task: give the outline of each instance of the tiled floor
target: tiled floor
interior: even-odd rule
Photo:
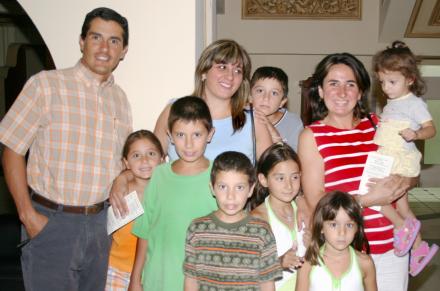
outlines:
[[[440,246],[440,188],[417,188],[410,191],[409,199],[411,208],[422,223],[421,233],[424,240],[431,244],[435,243]],[[440,290],[440,253],[437,254],[423,272],[413,278],[410,277],[409,287],[409,291],[423,291]]]
[[[422,219],[440,217],[440,188],[415,188],[410,191],[409,196],[409,200],[411,208],[415,214],[417,216]]]

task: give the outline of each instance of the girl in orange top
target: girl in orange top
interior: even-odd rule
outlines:
[[[145,190],[148,184],[154,168],[163,161],[163,151],[160,142],[154,134],[147,130],[140,130],[130,134],[127,139],[123,148],[122,156],[126,169],[130,169],[135,177],[128,183],[129,192],[136,191],[141,201]],[[112,244],[110,252],[109,263],[106,286],[106,291],[127,290],[128,288],[136,251],[137,239],[131,232],[133,221],[113,233],[112,238]]]

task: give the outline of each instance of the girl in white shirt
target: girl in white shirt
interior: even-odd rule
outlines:
[[[369,249],[365,236],[360,206],[350,194],[338,191],[334,191],[327,194],[320,200],[314,212],[311,242],[307,250],[304,263],[299,270],[297,277],[296,291],[316,290],[323,291],[331,290],[346,291],[377,291],[375,269],[374,264],[370,256],[361,251]]]

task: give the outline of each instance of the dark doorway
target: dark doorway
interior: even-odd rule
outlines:
[[[17,97],[25,83],[31,76],[42,70],[54,69],[55,65],[48,49],[35,25],[16,0],[0,0],[0,120],[4,116]],[[24,290],[20,262],[20,251],[17,246],[20,242],[20,222],[16,213],[15,206],[4,182],[3,172],[0,166],[0,231],[1,235],[0,240],[0,290],[12,290],[17,291]]]

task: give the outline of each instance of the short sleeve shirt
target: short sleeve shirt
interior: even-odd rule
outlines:
[[[182,267],[185,251],[185,237],[187,229],[193,219],[207,215],[218,208],[209,186],[211,166],[202,172],[195,175],[185,176],[174,173],[170,162],[156,167],[144,195],[142,204],[145,211],[143,215],[136,219],[132,231],[137,237],[148,240],[147,259],[144,266],[142,280],[143,286],[149,290],[172,291],[183,290],[184,278]]]
[[[0,124],[0,142],[18,154],[24,155],[30,149],[27,167],[27,177],[29,186],[38,193],[55,202],[67,205],[90,205],[107,199],[109,189],[113,179],[118,175],[122,167],[121,160],[122,148],[126,138],[132,130],[132,119],[130,106],[125,94],[115,83],[112,75],[104,82],[100,83],[80,61],[74,67],[62,70],[43,71],[30,78],[12,106]]]
[[[398,120],[403,121],[410,121],[410,128],[414,130],[418,130],[422,124],[428,121],[432,121],[432,116],[428,110],[427,105],[422,98],[416,96],[411,93],[406,96],[401,97],[396,99],[391,99],[387,101],[387,105],[385,106],[381,115],[382,119]]]
[[[277,279],[282,277],[282,270],[278,258],[275,238],[267,222],[249,215],[241,221],[234,223],[226,223],[218,219],[212,212],[211,215],[194,220],[188,229],[186,241],[184,271],[186,275],[193,277],[198,280],[199,290],[260,290],[260,283]]]
[[[278,131],[282,138],[283,142],[287,143],[290,146],[297,152],[298,139],[299,135],[303,129],[303,124],[301,118],[297,114],[290,112],[283,108],[279,110],[283,113],[283,115],[280,120],[274,125]]]

